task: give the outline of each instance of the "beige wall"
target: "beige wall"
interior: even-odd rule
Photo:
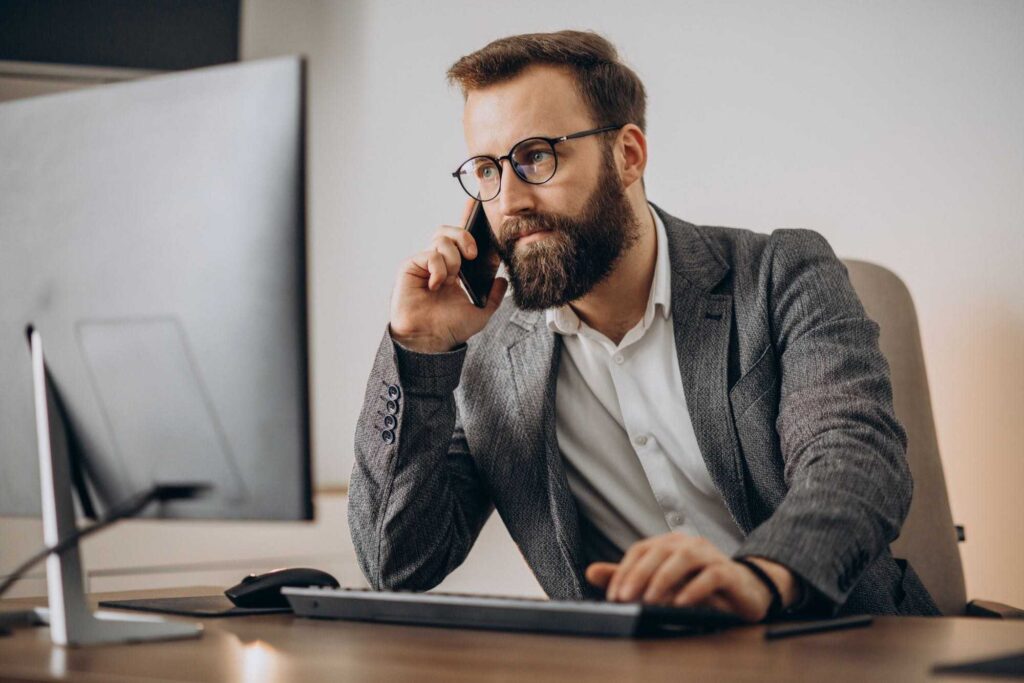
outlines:
[[[651,199],[686,220],[768,230],[789,225],[822,231],[841,255],[882,263],[903,277],[916,299],[954,518],[968,529],[962,549],[970,595],[1024,605],[1024,540],[1018,492],[1024,488],[1024,422],[1015,412],[1024,401],[1024,85],[1024,2],[998,1],[794,2],[546,2],[532,0],[504,3],[355,0],[248,0],[244,4],[242,51],[249,58],[296,52],[310,55],[310,189],[315,471],[320,485],[344,483],[352,464],[352,436],[370,363],[384,325],[391,282],[399,260],[422,245],[437,224],[457,220],[462,196],[448,174],[463,155],[459,98],[444,85],[444,70],[458,57],[503,34],[570,27],[598,29],[615,42],[648,85],[651,160],[646,179]],[[150,524],[134,522],[96,539],[89,560],[114,579],[103,587],[124,587],[132,563],[224,562],[237,557],[255,564],[280,542],[275,525],[236,526],[240,545],[230,545],[209,525],[178,525],[173,546],[158,547]],[[446,587],[534,594],[538,589],[495,518],[477,549]],[[288,557],[329,555],[344,580],[358,581],[340,502],[307,534],[300,530],[286,546]],[[34,522],[0,520],[0,572],[36,543]],[[233,564],[212,580],[223,583],[238,570]],[[200,576],[192,570],[179,574],[184,582]],[[149,585],[168,574],[152,572]]]

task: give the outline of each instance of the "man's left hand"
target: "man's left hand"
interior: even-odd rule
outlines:
[[[631,602],[679,606],[704,606],[735,614],[749,622],[757,622],[766,618],[771,602],[771,592],[750,569],[732,560],[705,539],[672,532],[640,541],[631,546],[619,563],[596,562],[587,567],[586,578],[591,584],[605,589],[608,601]],[[763,569],[773,581],[780,593],[784,608],[797,600],[798,586],[792,573],[783,566],[762,558],[748,558]]]

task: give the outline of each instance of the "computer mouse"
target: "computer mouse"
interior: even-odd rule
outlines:
[[[322,587],[339,588],[339,582],[330,574],[316,569],[306,568],[280,568],[261,574],[250,574],[243,578],[240,583],[226,590],[225,594],[235,606],[247,608],[289,607],[288,600],[279,592],[282,587]]]

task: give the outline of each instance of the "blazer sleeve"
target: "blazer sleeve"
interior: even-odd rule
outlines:
[[[494,507],[481,482],[457,416],[453,392],[458,385],[467,350],[465,345],[445,354],[422,354],[403,348],[385,332],[370,375],[355,437],[355,461],[349,487],[349,524],[358,562],[373,589],[429,590],[462,563]]]
[[[768,313],[780,370],[779,410],[776,426],[780,441],[787,493],[770,518],[751,532],[736,554],[761,556],[789,567],[819,598],[823,595],[833,609],[844,603],[866,567],[896,538],[910,505],[912,481],[906,457],[906,434],[894,415],[888,365],[878,346],[878,325],[868,318],[850,282],[845,268],[822,236],[806,230],[779,230],[772,235],[765,258],[770,269]]]

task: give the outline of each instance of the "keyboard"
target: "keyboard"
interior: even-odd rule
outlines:
[[[302,588],[286,587],[281,590],[298,616],[322,619],[337,619],[458,628],[469,628],[567,634],[627,637],[671,633],[698,633],[722,629],[743,623],[738,617],[706,608],[683,608],[587,600],[571,601],[444,593],[391,592],[349,588]]]

